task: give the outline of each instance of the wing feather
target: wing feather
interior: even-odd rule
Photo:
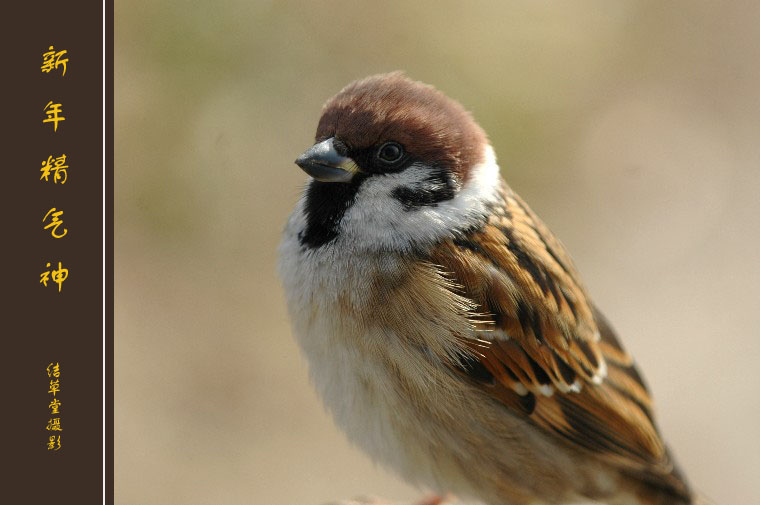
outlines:
[[[430,260],[449,275],[452,281],[461,287],[461,294],[472,301],[478,313],[492,324],[480,325],[478,345],[470,345],[473,362],[463,370],[478,370],[467,375],[494,397],[541,428],[572,445],[627,471],[640,472],[649,479],[678,493],[687,493],[685,484],[674,471],[672,461],[654,423],[651,397],[630,356],[622,347],[609,324],[591,302],[570,257],[560,243],[521,199],[505,187],[502,201],[494,207],[486,223],[439,245],[431,254]]]

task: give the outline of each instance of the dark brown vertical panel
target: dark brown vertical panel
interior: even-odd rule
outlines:
[[[10,4],[4,7],[1,111],[3,168],[2,231],[2,264],[5,268],[1,306],[5,363],[4,414],[0,416],[5,437],[3,501],[25,503],[101,503],[103,494],[103,182],[103,2],[87,1],[74,3],[45,1]],[[65,184],[39,180],[42,161],[66,154],[67,176]],[[50,362],[60,363],[60,414],[51,415],[46,368]],[[59,260],[69,272],[59,291],[53,281],[45,287],[38,281],[48,262],[57,267]],[[63,211],[61,231],[67,229],[65,237],[56,240],[44,228],[43,217],[52,206]],[[42,72],[43,55],[51,45],[68,59],[65,76],[60,68]],[[46,103],[61,103],[64,119],[55,131],[44,120]],[[112,356],[112,277],[107,279],[107,356]],[[106,217],[110,258],[106,258],[106,277],[112,276],[112,193],[110,189]],[[108,156],[112,156],[112,70],[107,91]],[[112,55],[112,8],[110,4],[107,18],[108,66]],[[109,413],[106,430],[107,460],[112,459],[112,417]],[[50,435],[61,435],[61,450],[49,451],[45,444]],[[60,418],[61,432],[46,431],[46,426],[52,417]],[[112,357],[106,369],[108,397],[112,396]],[[111,189],[113,164],[109,158],[107,184]],[[112,494],[112,467],[109,463],[108,492]]]

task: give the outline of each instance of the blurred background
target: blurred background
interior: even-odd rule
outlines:
[[[116,504],[263,504],[312,505],[368,493],[404,501],[421,495],[353,449],[334,426],[310,387],[305,363],[291,335],[276,270],[276,250],[283,225],[306,180],[293,161],[312,141],[322,103],[352,79],[399,68],[464,103],[489,134],[506,178],[568,246],[593,294],[641,365],[655,394],[661,428],[693,485],[722,505],[760,503],[760,337],[760,195],[760,3],[695,1],[471,2],[443,1],[394,2],[180,1],[116,0],[115,66],[116,228]]]

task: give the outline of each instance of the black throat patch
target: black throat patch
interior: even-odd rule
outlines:
[[[298,236],[300,244],[309,248],[317,248],[330,242],[337,237],[340,222],[347,209],[353,204],[360,186],[366,177],[358,173],[350,183],[343,183],[322,182],[314,180],[310,181],[306,191],[306,205],[305,210],[307,226]]]

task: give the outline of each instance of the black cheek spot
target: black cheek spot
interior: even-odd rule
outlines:
[[[392,197],[399,201],[403,206],[405,211],[410,211],[422,207],[430,206],[434,207],[438,203],[429,192],[422,190],[414,190],[404,187],[393,189]]]
[[[456,193],[456,185],[449,173],[441,169],[433,169],[430,174],[424,182],[424,186],[417,188],[400,187],[392,190],[392,196],[401,203],[405,211],[411,211],[423,207],[435,207],[441,202],[453,199]]]

